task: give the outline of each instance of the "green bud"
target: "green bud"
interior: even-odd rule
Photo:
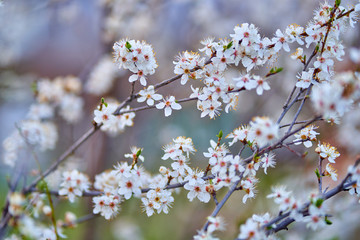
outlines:
[[[340,6],[341,2],[341,0],[336,0],[335,2],[335,6],[338,7]]]
[[[333,223],[327,218],[329,217],[325,216],[325,222],[327,225],[331,225]]]
[[[40,180],[37,185],[37,188],[42,191],[45,192],[46,192],[48,188],[47,183],[45,180]]]
[[[315,205],[317,208],[320,208],[324,200],[320,198],[316,200]]]
[[[125,46],[129,51],[131,49],[132,45],[127,41],[125,45]]]
[[[223,46],[224,50],[224,51],[231,48],[233,44],[232,40],[231,42],[230,42],[225,46]]]
[[[222,130],[220,130],[217,136],[220,140],[223,136],[223,134]]]
[[[275,73],[278,73],[284,70],[283,69],[281,66],[280,68],[276,68]]]
[[[104,106],[108,107],[108,105],[105,101],[103,97],[101,99],[101,104],[106,105]]]
[[[137,158],[138,157],[141,155],[142,149],[139,149],[136,154]]]
[[[320,174],[318,169],[316,167],[315,172],[315,173],[318,179],[320,178]]]

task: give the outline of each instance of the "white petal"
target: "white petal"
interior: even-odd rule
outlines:
[[[138,75],[136,74],[134,74],[129,77],[129,82],[133,82],[137,80],[138,79]]]
[[[165,116],[167,117],[171,115],[172,111],[171,107],[165,107]]]
[[[176,110],[180,110],[182,108],[181,105],[175,102],[174,101],[171,105],[171,108]]]
[[[145,77],[143,75],[141,78],[140,76],[140,81],[141,85],[146,86],[147,82]]]
[[[154,100],[150,98],[147,100],[147,104],[150,106],[154,105]]]
[[[163,102],[159,102],[161,103],[156,104],[156,108],[159,109],[163,109],[165,107],[165,103]]]

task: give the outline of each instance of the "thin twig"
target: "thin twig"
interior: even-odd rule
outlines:
[[[65,223],[60,226],[64,228],[70,227],[74,227],[73,226],[78,224],[81,223],[88,221],[95,218],[96,217],[100,215],[95,215],[91,213],[76,219],[76,220],[70,223]]]
[[[99,127],[93,127],[90,129],[73,144],[50,166],[47,170],[46,169],[42,175],[43,176],[38,176],[28,187],[24,188],[23,192],[25,193],[29,192],[29,190],[36,186],[38,182],[39,182],[55,170],[56,170],[59,165],[69,156],[74,153],[75,150],[91,136],[95,133],[98,128]]]
[[[319,194],[322,194],[322,177],[323,175],[322,166],[323,159],[320,155],[319,157],[319,170],[318,168],[319,172],[318,181]]]
[[[289,133],[294,125],[302,109],[307,98],[304,98],[301,102],[300,107],[299,105],[298,111],[297,111],[291,124],[287,131],[287,133]],[[309,95],[310,92],[312,87],[312,83],[307,90],[306,95]]]

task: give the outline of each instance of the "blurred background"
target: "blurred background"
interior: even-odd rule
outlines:
[[[3,0],[0,9],[0,140],[2,141],[14,131],[16,124],[25,118],[31,104],[35,101],[31,85],[38,79],[72,75],[80,78],[83,85],[84,114],[77,124],[67,124],[59,118],[57,122],[59,137],[56,149],[38,155],[44,169],[91,126],[93,111],[103,97],[122,101],[130,94],[130,86],[128,79],[130,72],[118,69],[111,61],[113,43],[122,38],[145,40],[154,47],[158,64],[155,75],[148,77],[151,85],[173,76],[173,58],[181,51],[197,51],[201,46],[200,41],[207,37],[224,38],[233,32],[234,26],[246,22],[256,24],[262,36],[272,37],[277,28],[284,30],[287,25],[294,23],[305,27],[322,1],[306,0],[256,0],[250,1],[230,0],[48,0]],[[161,147],[177,136],[191,137],[198,152],[191,158],[191,167],[203,167],[207,165],[202,153],[208,150],[210,139],[215,139],[220,129],[226,134],[242,124],[246,124],[254,116],[266,115],[276,119],[282,110],[282,106],[295,83],[297,74],[302,68],[301,64],[288,59],[290,54],[284,53],[284,58],[280,57],[275,66],[285,68],[283,72],[270,80],[272,91],[266,92],[259,98],[253,91],[240,94],[237,110],[220,116],[213,120],[201,118],[194,102],[184,103],[182,111],[176,111],[166,119],[159,110],[148,110],[137,113],[134,125],[118,137],[110,137],[99,131],[76,151],[77,161],[70,167],[86,172],[93,181],[95,175],[111,167],[119,161],[125,161],[123,154],[130,152],[130,146],[142,147],[145,158],[144,167],[155,175],[161,165],[170,164],[161,160],[162,151]],[[99,217],[64,232],[71,239],[190,239],[202,225],[214,207],[214,203],[202,204],[195,200],[189,204],[185,193],[175,196],[174,206],[168,215],[160,214],[149,218],[141,211],[140,200],[133,199],[124,203],[118,217],[110,222]],[[227,224],[227,232],[216,234],[222,239],[234,239],[237,235],[241,224],[254,213],[260,214],[274,209],[272,201],[265,199],[272,185],[285,183],[298,195],[311,192],[316,183],[316,178],[313,172],[316,162],[315,155],[311,149],[306,158],[300,158],[288,151],[277,151],[277,168],[269,170],[268,176],[261,173],[257,199],[242,205],[242,193],[235,193],[220,213]],[[336,165],[340,179],[360,149],[360,114],[358,110],[346,115],[341,126],[321,124],[320,139],[339,147],[341,158]],[[290,239],[355,239],[360,210],[348,210],[348,206],[356,204],[356,200],[338,197],[333,200],[335,209],[346,213],[345,217],[339,216],[331,227],[315,236],[311,232],[304,233],[304,223],[291,227],[286,238]],[[62,217],[66,209],[75,212],[79,217],[92,211],[91,199],[83,198],[73,205],[63,201],[56,202],[56,216]],[[181,86],[179,81],[159,90],[164,95],[172,94],[179,98],[187,97],[191,92],[189,85]],[[0,207],[4,204],[7,191],[6,179],[14,172],[0,161]],[[350,47],[360,47],[359,34],[359,25],[342,35],[346,53]],[[342,62],[337,62],[337,71],[354,70],[354,66],[346,56]],[[313,115],[308,103],[299,120],[308,119]],[[29,163],[28,173],[35,167],[35,162],[26,152],[23,156]],[[228,78],[237,76],[241,68],[228,71]],[[92,87],[102,81],[108,89],[100,90]],[[265,73],[270,69],[258,69],[258,73]],[[341,3],[346,6],[354,2],[349,0]],[[238,145],[231,149],[237,153]],[[289,118],[284,118],[283,123],[289,122]],[[193,80],[193,86],[201,86]],[[305,150],[299,146],[300,153]],[[342,201],[339,208],[337,200]]]

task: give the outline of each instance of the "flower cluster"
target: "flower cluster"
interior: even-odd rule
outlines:
[[[118,212],[120,209],[120,205],[121,199],[119,195],[113,192],[109,191],[105,191],[104,195],[98,196],[93,198],[94,207],[93,212],[95,214],[99,214],[108,220],[116,216]]]
[[[90,187],[90,183],[88,177],[77,170],[73,170],[71,171],[67,171],[63,172],[62,181],[60,185],[59,194],[61,196],[67,196],[70,202],[74,202],[76,197],[77,196],[81,197],[83,194],[83,192],[87,192]]]
[[[313,125],[312,125],[300,130],[300,132],[294,134],[295,139],[293,141],[295,145],[299,145],[299,144],[303,143],[306,148],[309,148],[313,146],[312,141],[316,141],[316,135],[320,134],[318,133],[314,130],[318,128],[317,127]]]
[[[345,112],[349,111],[353,105],[354,101],[358,101],[360,98],[360,80],[359,76],[350,72],[345,72],[340,74],[335,75],[331,82],[325,82],[321,84],[314,86],[311,96],[312,103],[315,109],[318,113],[323,114],[324,118],[332,122],[339,123],[339,117],[343,116]]]
[[[62,232],[63,231],[62,224],[64,222],[69,223],[70,219],[73,223],[76,217],[72,212],[66,212],[64,220],[58,219],[57,224],[57,230],[55,234],[54,228],[52,225],[44,224],[43,221],[48,222],[49,217],[51,217],[53,211],[51,207],[45,204],[45,194],[36,193],[32,193],[26,196],[21,193],[17,192],[12,192],[9,197],[9,212],[14,218],[12,224],[13,226],[17,226],[16,234],[11,234],[7,239],[23,239],[25,236],[32,239],[48,239],[55,240],[57,239],[56,234],[62,238],[67,238]],[[72,215],[71,219],[68,218]]]
[[[131,198],[133,194],[136,197],[140,197],[141,193],[141,188],[143,187],[142,170],[141,168],[137,168],[137,165],[131,166],[130,166],[125,162],[122,163],[115,166],[115,170],[119,176],[119,179],[117,191],[119,195],[123,196],[126,200]]]
[[[53,121],[55,116],[55,111],[58,111],[58,114],[68,122],[73,124],[79,121],[82,115],[83,107],[83,100],[79,95],[81,91],[81,84],[80,79],[70,76],[66,77],[58,77],[51,81],[48,79],[41,79],[35,84],[36,102],[31,105],[26,119],[20,122],[17,126],[18,129],[12,133],[9,137],[5,139],[3,143],[4,153],[4,163],[12,167],[14,167],[21,149],[25,148],[27,144],[39,147],[40,151],[46,151],[55,147],[58,137],[57,128]]]
[[[279,134],[279,128],[278,124],[274,123],[273,122],[270,118],[266,117],[254,117],[252,121],[250,121],[250,130],[247,139],[251,142],[255,141],[254,142],[260,147],[262,147],[272,142],[278,138]]]
[[[129,77],[129,82],[134,82],[138,80],[140,81],[141,85],[146,86],[147,82],[145,76],[154,74],[157,67],[155,56],[152,46],[143,41],[142,42],[133,40],[123,39],[113,45],[115,61],[118,64],[119,68],[129,69],[134,74]]]
[[[202,230],[197,232],[199,233],[192,238],[195,240],[202,240],[206,239],[217,240],[220,238],[216,238],[213,236],[213,232],[218,231],[224,231],[225,229],[225,224],[223,218],[218,216],[217,217],[213,217],[210,216],[206,219],[208,219],[208,223],[209,223],[207,228],[206,231]]]
[[[303,206],[299,204],[301,203],[293,197],[291,191],[286,191],[285,187],[281,186],[272,188],[273,192],[266,197],[273,198],[275,203],[279,205],[279,210],[284,213],[287,212],[291,218],[293,218],[295,221],[307,223],[307,227],[315,230],[324,226],[330,222],[327,218],[326,209],[324,206],[322,198],[317,197],[313,194],[311,194],[310,199],[310,203],[307,209]],[[271,227],[277,227],[275,225]]]
[[[9,198],[9,211],[12,216],[18,216],[22,214],[25,207],[26,201],[25,197],[23,194],[16,192],[13,193],[12,192]]]
[[[124,131],[125,127],[132,126],[133,126],[133,119],[135,118],[135,114],[136,113],[132,112],[121,114],[120,110],[120,114],[115,116],[114,113],[116,110],[118,105],[114,102],[110,102],[108,103],[101,103],[95,111],[94,109],[94,122],[101,126],[100,129],[112,135],[116,135]],[[130,106],[126,106],[128,107],[122,109],[122,111],[126,111],[130,110]]]
[[[162,189],[162,188],[166,187],[163,185],[160,189],[159,184],[155,185],[150,185],[151,190],[147,192],[146,197],[141,198],[142,203],[144,208],[144,210],[149,217],[153,215],[156,209],[157,213],[165,212],[167,215],[168,213],[172,203],[174,202],[174,198],[172,196],[172,192],[168,190]]]
[[[102,58],[101,58],[97,64],[93,69],[90,74],[89,78],[86,83],[85,88],[86,92],[99,96],[108,92],[111,88],[115,79],[118,70],[114,64],[110,56],[107,55]]]
[[[340,154],[335,147],[334,147],[327,143],[323,143],[322,145],[319,141],[318,147],[315,150],[316,153],[318,153],[321,160],[327,159],[329,163],[328,162],[325,169],[323,173],[319,173],[322,174],[324,176],[330,176],[333,181],[337,181],[337,176],[338,176],[336,168],[331,164],[330,163],[335,163],[335,159],[340,156]]]
[[[261,147],[262,147],[276,140],[279,136],[279,128],[278,124],[273,123],[271,119],[267,117],[254,117],[252,121],[251,120],[249,125],[245,125],[235,129],[229,134],[225,137],[233,140],[229,144],[230,147],[235,143],[239,141],[244,144],[253,143]]]
[[[322,144],[319,142],[318,146],[315,150],[319,155],[322,159],[327,159],[329,162],[334,163],[335,163],[335,159],[340,156],[340,154],[335,147],[334,147],[327,143]]]
[[[233,141],[229,142],[229,146],[231,146],[235,143],[239,141],[245,144],[249,141],[251,140],[249,138],[249,140],[247,139],[249,132],[250,128],[248,125],[244,125],[235,129],[229,134],[225,137],[227,138],[231,138],[232,140]]]
[[[267,213],[262,216],[256,215],[255,214],[244,223],[246,224],[241,225],[240,228],[240,232],[238,236],[238,239],[247,239],[251,240],[264,239],[276,239],[274,235],[271,235],[267,236],[265,231],[261,228],[261,224],[262,225],[268,221],[270,217],[271,216]]]
[[[179,182],[184,181],[184,178],[193,172],[193,171],[188,164],[189,160],[189,155],[194,153],[196,150],[193,144],[192,139],[181,136],[173,140],[173,142],[163,147],[164,153],[162,160],[166,160],[170,158],[173,162],[172,162],[171,166],[173,170],[169,170],[168,172],[164,172],[167,177]]]
[[[326,2],[316,11],[313,19],[305,28],[292,23],[284,30],[277,29],[273,37],[261,37],[256,25],[245,23],[235,28],[229,39],[221,39],[217,42],[210,38],[200,42],[205,46],[200,50],[204,55],[186,51],[176,57],[174,73],[179,76],[155,85],[147,85],[146,76],[154,74],[157,64],[152,46],[144,42],[124,39],[114,44],[114,56],[118,67],[130,70],[133,74],[127,79],[132,83],[132,93],[123,104],[102,101],[94,112],[94,130],[100,129],[114,135],[133,125],[135,111],[152,108],[163,109],[166,117],[183,107],[178,103],[197,99],[197,107],[201,112],[201,117],[216,118],[224,106],[225,112],[235,109],[240,91],[256,90],[258,96],[270,89],[269,77],[280,72],[283,68],[273,68],[264,76],[256,75],[252,71],[268,63],[274,64],[280,51],[290,52],[291,43],[314,47],[313,54],[307,59],[303,48],[298,48],[290,57],[304,64],[304,70],[298,74],[298,79],[280,118],[279,123],[292,105],[302,98],[302,102],[292,124],[285,124],[281,127],[290,126],[290,133],[309,94],[316,111],[321,116],[305,122],[309,123],[322,118],[335,123],[360,100],[360,75],[348,72],[335,75],[334,70],[335,60],[341,61],[345,53],[340,37],[347,25],[353,26],[360,9],[360,2],[352,10],[339,6],[340,1],[336,1],[333,7]],[[123,156],[131,159],[133,163],[123,162],[95,176],[94,189],[99,191],[90,191],[90,182],[87,176],[76,170],[63,172],[58,195],[65,196],[71,202],[85,194],[92,195],[93,211],[108,220],[119,214],[121,201],[139,197],[144,211],[149,217],[156,213],[168,213],[174,202],[173,193],[182,187],[186,190],[189,201],[196,199],[206,204],[213,198],[216,206],[212,216],[207,218],[207,224],[193,239],[218,239],[213,236],[214,231],[222,231],[225,227],[222,218],[216,216],[223,204],[234,191],[244,191],[242,200],[244,204],[257,194],[256,185],[259,181],[258,171],[261,167],[265,173],[276,165],[274,150],[285,146],[293,152],[289,145],[302,143],[309,149],[317,139],[316,127],[311,125],[293,134],[287,134],[277,142],[280,134],[279,125],[267,117],[254,117],[250,123],[235,129],[228,135],[229,143],[222,143],[222,130],[218,136],[218,141],[210,140],[210,147],[203,154],[209,166],[204,171],[190,167],[190,155],[196,151],[191,138],[179,137],[164,147],[163,160],[167,160],[169,167],[161,166],[158,174],[152,176],[143,169],[138,160],[143,161],[142,148],[131,147],[131,152]],[[46,79],[38,81],[36,91],[37,103],[31,106],[27,119],[18,125],[18,130],[4,141],[5,162],[14,167],[18,150],[28,144],[37,146],[42,150],[54,148],[57,138],[56,127],[50,120],[54,118],[56,109],[67,122],[74,123],[80,119],[83,103],[79,96],[81,88],[80,80],[72,76],[51,81]],[[261,215],[254,215],[240,227],[239,239],[277,239],[273,232],[286,228],[286,220],[304,222],[314,230],[329,224],[328,215],[323,203],[328,196],[328,191],[322,192],[321,177],[328,176],[337,181],[336,169],[331,165],[339,155],[335,147],[319,142],[315,151],[319,155],[320,167],[315,171],[318,177],[320,196],[313,194],[303,204],[283,187],[276,187],[267,197],[272,198],[279,207],[279,215],[273,220],[268,213]],[[63,236],[61,221],[54,222],[52,227],[36,223],[34,218],[41,219],[40,213],[54,220],[53,207],[45,204],[47,194],[34,193],[27,196],[13,191],[8,197],[8,212],[16,231],[22,237],[38,239],[56,239]],[[102,94],[109,90],[116,73],[108,57],[101,60],[90,76],[87,86],[88,93]],[[181,78],[180,85],[186,85],[190,79],[204,83],[199,89],[191,86],[192,92],[189,99],[177,101],[173,95],[165,97],[155,92],[158,88]],[[351,194],[359,195],[360,171],[357,165],[348,169],[348,174],[342,184],[332,190],[341,191],[346,186]],[[240,65],[243,70],[236,78],[226,79],[226,72],[231,67]],[[147,106],[134,109],[124,105],[136,100],[141,103],[146,102]],[[70,213],[65,216],[65,225],[73,226],[76,217]],[[219,204],[217,200],[219,189],[228,188],[228,192]],[[242,143],[239,153],[233,155],[229,148],[238,142]],[[134,95],[134,87],[136,80],[146,87]],[[325,170],[319,173],[324,160],[328,161]],[[295,140],[286,143],[290,135],[294,135]],[[292,101],[295,91],[300,92]],[[359,56],[352,56],[354,63]]]
[[[81,92],[82,87],[80,79],[76,77],[70,76],[65,77],[58,77],[51,81],[48,79],[42,79],[37,82],[36,90],[37,98],[38,103],[49,104],[54,108],[56,107],[59,108],[59,115],[65,119],[69,123],[74,123],[78,122],[81,118],[83,110],[83,99],[79,95]]]
[[[205,59],[200,57],[200,55],[196,53],[186,51],[181,54],[177,57],[176,61],[172,62],[175,64],[174,74],[181,74],[181,84],[184,85],[188,82],[189,78],[196,79],[197,79],[201,78],[203,73],[201,69],[204,65]]]

